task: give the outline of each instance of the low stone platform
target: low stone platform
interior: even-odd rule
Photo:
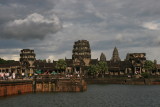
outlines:
[[[76,92],[85,91],[87,89],[86,82],[84,80],[76,79],[75,80],[69,79],[51,79],[53,80],[48,81],[50,80],[37,80],[35,84],[35,88],[34,91],[37,92]]]
[[[0,96],[6,96],[19,94],[35,92],[77,92],[86,91],[87,89],[87,85],[85,81],[83,79],[79,78],[52,78],[48,77],[50,78],[38,78],[40,79],[35,78],[31,80],[14,80],[0,81]]]
[[[33,89],[32,86],[33,81],[31,80],[8,80],[6,81],[0,81],[0,96],[5,96],[14,95],[26,93],[32,92]]]

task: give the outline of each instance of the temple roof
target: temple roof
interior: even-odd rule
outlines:
[[[104,53],[101,53],[100,57],[100,61],[106,61],[106,57]]]
[[[0,67],[5,67],[3,68],[7,67],[20,66],[20,62],[18,61],[12,61],[14,62],[9,62],[4,64],[0,64]]]
[[[96,65],[98,63],[98,59],[91,59],[90,64],[91,65]]]
[[[115,47],[113,53],[115,55],[119,55],[117,47]]]
[[[117,61],[121,61],[120,57],[119,56],[118,49],[115,47],[113,51],[113,54],[111,60],[112,61],[116,62]]]
[[[130,62],[128,61],[119,61],[113,62],[115,61],[107,61],[108,69],[111,71],[119,71],[123,70],[123,71],[127,68],[131,68],[132,66]]]
[[[66,62],[68,67],[72,67],[73,65],[73,60],[71,59],[65,59]]]

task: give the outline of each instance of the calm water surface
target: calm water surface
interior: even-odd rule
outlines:
[[[74,93],[75,92],[69,93],[43,93],[29,94],[14,96],[2,98],[0,98],[0,107],[160,107],[160,86],[156,85],[144,86],[146,85],[88,85],[88,89],[86,92],[82,92]]]

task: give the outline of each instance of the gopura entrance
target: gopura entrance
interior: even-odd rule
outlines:
[[[132,67],[133,71],[133,74],[141,74],[142,73],[144,64],[146,60],[146,56],[145,58],[146,54],[144,53],[128,53],[127,56],[126,60],[130,61],[132,65],[133,69]]]
[[[77,73],[81,73],[81,67],[79,66],[75,66],[74,68],[74,72]]]
[[[80,66],[76,67],[76,71],[79,72],[80,71],[80,67],[78,67]]]
[[[89,63],[91,59],[91,51],[89,42],[86,40],[78,40],[80,41],[76,41],[74,44],[73,49],[72,53],[73,51],[72,57],[74,70],[75,72],[82,73],[83,69],[82,68],[87,65],[89,65]]]
[[[141,70],[142,68],[137,66],[136,68],[135,66],[135,70],[134,73],[137,74],[141,74]]]

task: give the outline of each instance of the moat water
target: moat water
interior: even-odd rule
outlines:
[[[84,92],[76,92],[78,93],[73,92],[53,93],[39,93],[33,94],[35,93],[12,96],[0,98],[0,107],[160,107],[160,85],[88,85],[88,90]]]

